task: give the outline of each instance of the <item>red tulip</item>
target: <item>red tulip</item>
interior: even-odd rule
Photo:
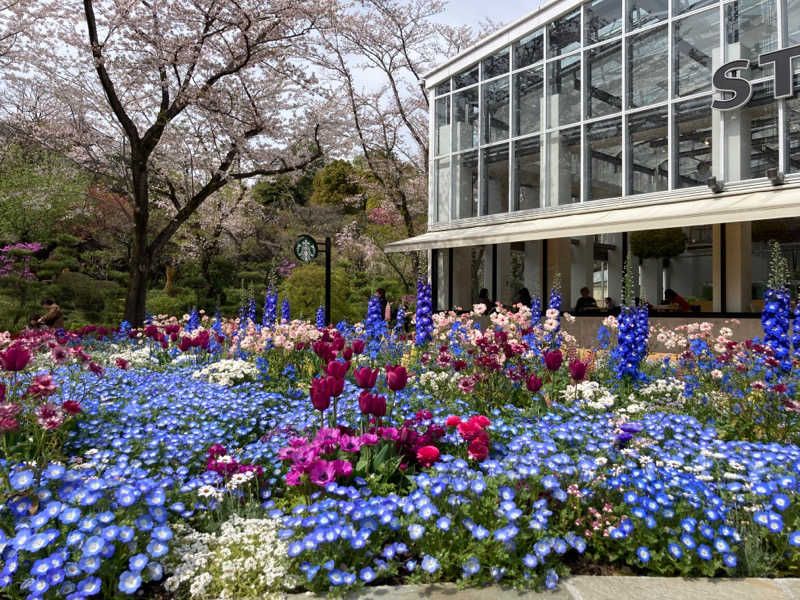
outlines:
[[[116,366],[119,368],[123,370],[127,370],[129,367],[129,362],[123,358],[121,357],[117,357],[115,361]]]
[[[357,339],[352,341],[352,350],[354,354],[359,355],[364,351],[365,347],[365,343],[363,340]]]
[[[461,423],[461,418],[455,415],[450,415],[446,420],[445,424],[446,426],[451,428],[456,427]]]
[[[17,372],[22,370],[29,364],[31,357],[30,352],[20,344],[14,344],[7,349],[1,356],[2,364],[3,368],[8,371]]]
[[[181,340],[178,346],[181,351],[184,352],[188,351],[192,346],[192,342],[190,338],[185,336],[181,339]]]
[[[550,351],[546,351],[544,354],[545,365],[548,370],[553,371],[557,371],[561,367],[563,360],[563,353],[559,350],[552,350]]]
[[[396,365],[393,367],[387,365],[386,370],[386,382],[388,387],[393,391],[397,392],[405,388],[408,380],[408,374],[406,368],[400,365]]]
[[[351,360],[353,355],[353,351],[351,347],[345,347],[342,352],[342,356],[346,361],[350,361]]]
[[[581,382],[584,378],[586,374],[587,368],[587,364],[584,362],[577,359],[574,359],[569,362],[569,366],[568,366],[570,375],[575,382]]]
[[[349,370],[350,364],[349,362],[345,362],[333,360],[328,363],[326,371],[327,375],[332,376],[338,379],[343,379],[348,370]]]
[[[317,341],[312,344],[313,351],[324,361],[328,361],[331,360],[333,355],[332,350],[329,344],[323,341]]]
[[[383,417],[386,413],[386,398],[375,394],[371,394],[364,389],[359,396],[359,409],[365,414],[370,414],[376,417]]]
[[[327,382],[327,378],[323,377],[316,377],[312,382],[310,392],[311,400],[312,404],[316,410],[323,411],[327,409],[330,405],[331,399],[331,394],[328,388]]]
[[[355,380],[357,386],[366,390],[372,388],[376,383],[379,372],[379,369],[371,369],[366,366],[362,366],[354,371],[353,373]]]
[[[326,378],[328,391],[331,396],[336,397],[340,396],[343,392],[344,382],[344,378],[339,378],[334,376],[328,375]]]
[[[0,383],[0,402],[2,402],[5,400],[6,392],[6,384],[4,383]]]
[[[532,393],[538,392],[541,388],[543,383],[542,379],[535,374],[532,374],[527,377],[526,382],[527,389]]]

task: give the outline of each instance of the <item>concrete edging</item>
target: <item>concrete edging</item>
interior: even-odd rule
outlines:
[[[360,600],[800,600],[800,578],[772,579],[758,578],[736,579],[710,579],[706,578],[688,579],[668,577],[580,576],[575,576],[561,581],[557,589],[543,592],[524,592],[501,586],[492,586],[459,590],[456,584],[447,584],[391,586],[376,586],[346,595],[345,599]],[[306,600],[325,597],[309,593],[289,595],[292,600]]]

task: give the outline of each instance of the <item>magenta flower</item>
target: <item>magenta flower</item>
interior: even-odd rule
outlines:
[[[400,365],[391,366],[387,365],[386,370],[386,382],[388,387],[393,391],[397,392],[405,388],[408,380],[408,374],[406,369],[404,366]]]
[[[366,390],[371,389],[376,383],[379,372],[379,369],[371,369],[365,365],[353,371],[354,378],[357,386]]]
[[[14,344],[7,349],[0,357],[4,369],[8,371],[17,372],[23,370],[28,364],[30,362],[31,356],[30,352],[20,344]]]
[[[51,403],[43,403],[36,408],[35,413],[37,418],[37,422],[44,430],[52,430],[56,429],[62,425],[65,419],[65,415],[61,408]]]
[[[569,362],[569,371],[570,375],[575,382],[581,382],[585,377],[587,369],[587,363],[584,362],[577,359],[574,359]]]
[[[320,377],[316,377],[312,382],[310,392],[311,401],[314,408],[322,412],[330,406],[332,395],[328,387],[328,378]]]
[[[318,459],[311,467],[309,474],[312,482],[317,485],[324,486],[333,481],[336,473],[334,463],[326,461],[322,459]]]
[[[542,379],[535,374],[532,374],[527,377],[526,382],[527,389],[532,393],[538,392],[541,388],[543,383]]]
[[[563,355],[560,350],[556,349],[557,350],[546,351],[544,354],[545,365],[547,369],[554,372],[558,370],[561,366],[563,361]]]
[[[336,360],[331,360],[327,366],[326,372],[328,376],[334,377],[338,379],[343,379],[348,370],[349,370],[350,364],[349,362],[344,362]]]

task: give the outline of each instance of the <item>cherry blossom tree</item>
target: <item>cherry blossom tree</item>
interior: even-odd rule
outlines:
[[[106,182],[111,191],[127,199],[132,218],[129,273],[125,319],[137,325],[144,320],[147,284],[155,259],[178,230],[210,198],[232,182],[293,172],[321,156],[321,134],[314,99],[315,78],[301,59],[307,52],[307,39],[322,14],[332,11],[332,0],[27,0],[23,4],[40,8],[30,34],[14,46],[22,46],[12,66],[6,69],[5,119],[43,144],[59,143],[71,156]],[[27,89],[46,90],[48,104],[59,107],[44,119],[31,117]],[[166,218],[152,219],[155,213],[163,213]]]
[[[316,28],[317,44],[310,48],[309,56],[322,71],[330,104],[336,107],[336,117],[342,121],[342,129],[350,134],[341,138],[340,144],[363,155],[366,175],[363,184],[382,196],[379,219],[399,221],[404,234],[409,237],[416,235],[423,226],[427,207],[428,141],[429,98],[424,86],[423,75],[446,57],[457,53],[473,41],[475,34],[468,28],[437,24],[432,19],[443,11],[445,3],[439,0],[353,0],[329,15]],[[412,281],[421,267],[420,257],[415,253],[411,258],[413,274],[401,278]],[[381,253],[398,274],[402,269],[399,258]],[[357,233],[351,230],[339,237],[363,242]]]

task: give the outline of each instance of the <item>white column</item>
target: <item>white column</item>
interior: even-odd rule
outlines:
[[[731,312],[749,312],[752,295],[752,226],[750,221],[740,223],[730,223],[726,225],[726,311]]]

